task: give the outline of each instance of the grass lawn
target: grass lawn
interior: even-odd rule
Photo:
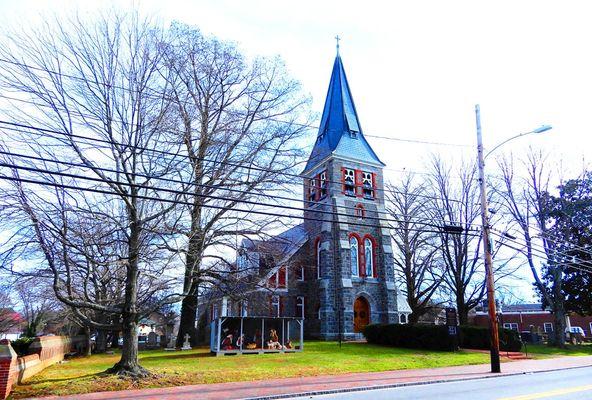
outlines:
[[[534,358],[546,358],[560,356],[587,356],[592,355],[592,344],[574,345],[569,345],[564,349],[562,349],[545,345],[536,345],[528,344],[527,347],[528,355]]]
[[[141,364],[155,374],[155,377],[138,382],[126,379],[103,375],[102,371],[113,365],[119,359],[119,355],[97,355],[87,358],[76,358],[48,368],[15,388],[13,395],[15,399],[35,396],[72,394],[98,391],[175,386],[193,384],[257,380],[263,379],[381,371],[488,363],[489,354],[466,352],[449,353],[445,352],[423,351],[384,347],[361,343],[345,343],[340,350],[336,342],[305,342],[305,349],[303,353],[228,356],[220,357],[211,356],[208,349],[197,349],[185,352],[145,351],[140,353]]]

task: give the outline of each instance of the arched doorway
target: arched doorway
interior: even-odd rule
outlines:
[[[368,301],[363,297],[357,297],[354,303],[354,332],[362,332],[363,328],[370,323],[370,307]]]

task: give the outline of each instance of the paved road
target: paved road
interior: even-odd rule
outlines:
[[[317,396],[311,396],[305,397],[315,400],[446,400],[535,400],[541,399],[550,400],[592,400],[592,367],[586,367],[561,371],[546,372],[494,378],[469,380],[460,382],[455,382],[363,391]]]

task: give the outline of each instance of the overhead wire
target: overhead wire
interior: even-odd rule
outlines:
[[[0,126],[0,128],[23,132],[22,130],[11,128],[14,127],[24,129],[30,129],[36,131],[38,135],[49,137],[59,140],[61,139],[51,134],[54,134],[99,143],[105,143],[109,145],[126,146],[131,146],[127,144],[111,140],[96,138],[44,128],[38,127],[31,125],[2,120],[0,120],[0,125],[9,125],[5,127]],[[267,172],[271,172],[275,174],[287,177],[294,177],[300,179],[306,179],[302,175],[286,172],[281,172],[257,166],[246,166],[237,162],[214,160],[203,157],[196,157],[196,159],[207,162],[221,164],[254,171]],[[138,150],[176,157],[185,157],[185,155],[180,153],[174,153],[164,150],[134,145],[134,149]],[[393,189],[376,187],[375,190],[393,194],[404,194],[406,193]],[[441,200],[439,197],[427,195],[418,195],[419,197],[434,200]],[[328,179],[326,182],[330,184],[342,186],[344,182],[339,182]],[[448,199],[448,201],[462,204],[463,202],[457,199]]]
[[[185,180],[161,176],[155,176],[139,173],[134,173],[135,176],[144,178],[148,180],[155,180],[185,185],[189,187],[198,187],[242,194],[247,194],[244,190],[238,189],[231,187],[185,181]],[[40,161],[44,163],[53,163],[57,165],[64,165],[70,167],[88,169],[91,167],[83,164],[31,155],[22,154],[6,151],[0,149],[0,155],[4,155],[31,160]],[[302,202],[310,207],[315,205],[322,204],[319,200],[308,200],[305,198],[297,198],[278,195],[276,193],[272,194],[265,194],[258,192],[253,194],[260,197],[268,198],[273,197],[274,200],[282,200],[298,202]],[[404,224],[408,223],[413,224],[418,223],[420,224],[425,221],[417,217],[402,217],[405,219],[393,221]],[[463,226],[464,227],[474,227],[474,224],[457,221],[442,220],[443,224]],[[120,174],[121,171],[105,167],[93,166],[92,168],[99,171]],[[389,211],[371,210],[372,214],[391,216],[395,216],[395,214]],[[348,210],[356,211],[357,205],[350,206],[334,204],[333,207]],[[236,185],[243,183],[248,185],[249,181],[244,182],[236,182]],[[310,208],[306,208],[302,210],[310,210]]]
[[[0,175],[0,179],[9,181],[55,187],[66,189],[79,190],[84,192],[88,192],[118,196],[123,194],[109,190],[86,187],[53,182],[43,181],[19,177],[13,177],[5,175]],[[243,213],[305,220],[309,220],[323,222],[329,222],[325,219],[301,215],[289,215],[260,210],[249,210],[233,208],[229,210],[227,206],[222,206],[211,204],[203,204],[203,208],[209,208],[227,210],[233,212],[239,212]],[[144,200],[149,200],[177,204],[190,205],[194,205],[193,202],[174,199],[162,198],[143,195],[138,194],[134,195],[129,194],[129,196]],[[368,227],[376,228],[377,224],[370,224],[359,222],[355,222],[346,221],[348,225]],[[441,229],[434,230],[424,229],[409,229],[415,231],[419,231],[433,233],[442,233]],[[282,209],[292,209],[285,206],[271,205],[271,207]],[[327,211],[323,214],[329,214],[333,216],[337,216],[341,213]],[[426,226],[430,226],[434,228],[441,228],[437,225],[433,225],[423,224]],[[467,233],[465,234],[469,236],[480,236]],[[123,184],[129,186],[139,186],[132,184]],[[63,175],[67,176],[66,174],[56,173],[58,176]],[[315,210],[314,213],[317,213],[321,210]],[[20,166],[14,166],[11,168],[16,168]],[[82,179],[90,177],[79,177]],[[351,216],[346,214],[340,214],[342,215]],[[211,197],[207,195],[203,197]],[[393,227],[387,225],[389,228]]]
[[[50,74],[69,78],[87,83],[94,83],[94,84],[132,92],[135,92],[130,88],[104,82],[89,79],[45,68],[34,66],[24,62],[17,61],[0,58],[0,62],[1,62],[28,68]],[[401,142],[444,146],[465,147],[474,147],[469,145],[453,143],[437,142],[404,138],[399,138],[377,135],[364,134],[364,136]],[[285,121],[273,118],[269,118],[269,120],[280,123],[288,123],[312,129],[319,129],[319,126],[291,121]],[[147,94],[146,95],[160,100],[164,99],[177,102],[180,100],[174,98],[170,98],[167,96],[163,96],[161,92],[155,95]],[[184,104],[193,104],[185,100]],[[146,87],[145,90],[154,90],[154,89]]]

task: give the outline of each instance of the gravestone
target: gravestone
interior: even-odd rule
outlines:
[[[156,348],[157,346],[157,334],[154,332],[150,332],[148,335],[147,344],[147,348]]]
[[[185,334],[184,339],[185,339],[182,347],[181,350],[190,350],[192,349],[189,342],[190,336],[189,334]]]
[[[165,347],[165,351],[174,351],[176,350],[175,345],[175,338],[173,334],[171,334],[170,337],[169,342],[166,348]]]

